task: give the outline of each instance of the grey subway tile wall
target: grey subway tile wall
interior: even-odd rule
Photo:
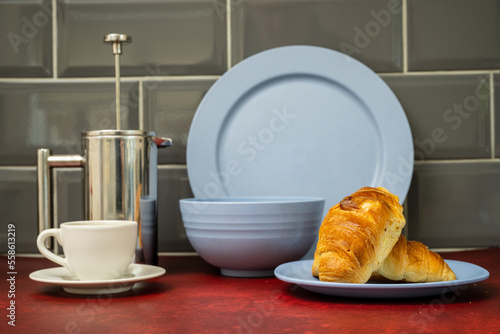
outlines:
[[[409,237],[423,242],[431,247],[470,247],[498,245],[500,238],[500,222],[498,218],[500,214],[500,192],[499,161],[469,162],[459,162],[452,163],[417,164],[412,182],[412,190],[408,201]]]
[[[275,47],[290,45],[313,45],[327,48],[343,52],[359,60],[377,72],[396,72],[402,70],[402,26],[401,22],[402,0],[376,0],[360,1],[340,0],[332,1],[324,0],[302,1],[269,0],[234,1],[232,21],[232,36],[233,64],[253,54]]]
[[[189,198],[193,197],[189,183],[185,165],[164,165],[159,167],[158,174],[158,218],[159,222],[158,231],[158,235],[159,251],[166,252],[188,252],[193,250],[187,238],[182,221],[178,201],[182,198]]]
[[[293,0],[189,0],[112,0],[94,1],[72,0],[0,0],[0,30],[4,36],[0,41],[3,52],[0,62],[0,204],[3,229],[9,223],[17,224],[17,252],[36,253],[36,150],[45,146],[57,154],[80,154],[80,133],[86,130],[114,128],[114,59],[110,46],[102,43],[103,35],[113,32],[131,34],[133,44],[125,45],[122,57],[122,105],[125,109],[124,128],[154,130],[158,135],[173,138],[174,147],[159,150],[158,194],[159,218],[159,249],[163,252],[193,252],[184,232],[178,205],[179,198],[192,197],[186,167],[185,152],[190,123],[200,102],[213,83],[231,66],[260,51],[291,44],[315,45],[345,53],[363,62],[382,77],[399,99],[407,115],[413,135],[415,152],[415,171],[407,199],[408,237],[427,243],[430,247],[461,247],[500,246],[500,190],[500,89],[500,54],[496,34],[500,20],[500,0]],[[54,209],[57,223],[82,218],[81,170],[62,168],[55,171],[57,205]],[[5,233],[0,231],[0,245],[4,245]]]
[[[495,117],[495,127],[493,133],[494,133],[495,143],[495,156],[496,158],[500,158],[500,116]],[[494,74],[493,77],[494,100],[495,101],[500,101],[500,74]],[[495,106],[494,114],[496,115],[500,115],[500,104],[496,103]]]
[[[123,76],[174,75],[215,75],[224,73],[227,64],[226,51],[226,19],[219,16],[211,0],[166,0],[162,1],[154,0],[136,1],[132,0],[106,1],[64,0],[58,2],[58,72],[61,77],[91,77],[109,76],[114,74],[114,59],[110,46],[103,45],[103,36],[109,33],[122,33],[132,36],[133,46],[123,45],[122,66],[121,72]]]
[[[467,0],[408,0],[408,70],[453,70],[476,69],[496,69],[500,67],[500,43],[498,43],[498,32],[500,28],[500,21],[498,17],[500,10],[500,2],[496,0],[485,0],[478,2]]]
[[[188,79],[180,81],[144,81],[144,127],[148,129],[156,131],[157,135],[162,136],[167,136],[173,140],[175,144],[171,147],[167,149],[162,149],[158,151],[158,162],[165,164],[169,163],[186,164],[186,147],[190,125],[197,108],[203,97],[208,90],[215,81],[215,79]]]
[[[36,179],[37,175],[35,167],[4,167],[0,166],[0,203],[1,225],[3,230],[0,234],[0,252],[7,252],[7,226],[13,223],[16,227],[16,251],[25,252],[36,252],[36,246],[37,228]]]
[[[0,0],[0,30],[2,33],[2,38],[0,38],[0,48],[1,52],[0,61],[0,77],[10,77],[14,78],[25,77],[52,77],[52,58],[52,5],[50,0],[28,0],[22,1]]]
[[[491,134],[490,87],[489,76],[482,74],[458,75],[438,74],[436,75],[419,75],[407,76],[403,75],[382,77],[396,94],[402,105],[409,120],[414,141],[415,159],[422,160],[478,158],[491,158]]]
[[[50,148],[54,154],[76,154],[81,153],[81,133],[84,131],[116,128],[115,112],[116,108],[114,81],[106,82],[47,81],[17,82],[0,83],[0,104],[2,108],[0,115],[0,140],[3,144],[0,148],[0,165],[36,165],[36,149],[41,148]],[[138,105],[138,86],[136,82],[126,82],[121,84],[121,92],[122,128],[127,129],[137,129],[139,124]]]

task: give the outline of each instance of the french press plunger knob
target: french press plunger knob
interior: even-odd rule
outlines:
[[[113,34],[108,34],[104,36],[104,43],[108,44],[112,44],[113,48],[113,53],[115,56],[115,63],[116,97],[116,124],[117,130],[120,130],[121,121],[120,114],[120,59],[119,57],[122,53],[122,43],[131,43],[132,40],[130,36],[124,34],[120,34],[112,33]]]

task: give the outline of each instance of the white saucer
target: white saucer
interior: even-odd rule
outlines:
[[[59,285],[68,293],[72,294],[91,295],[111,294],[125,292],[131,290],[135,283],[161,276],[165,273],[165,269],[157,266],[138,264],[131,264],[123,277],[119,279],[108,280],[80,281],[74,276],[64,267],[58,267],[40,270],[31,273],[29,277],[33,280],[44,283]]]

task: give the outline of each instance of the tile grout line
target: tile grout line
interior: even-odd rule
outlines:
[[[486,158],[478,158],[456,159],[451,159],[421,160],[416,160],[414,161],[414,165],[438,164],[457,164],[464,163],[462,164],[471,163],[499,163],[500,159],[495,158],[495,159],[490,158],[492,157],[488,157]]]
[[[54,79],[58,79],[58,75],[57,70],[58,66],[58,60],[57,53],[58,45],[57,38],[58,34],[57,27],[57,0],[53,0],[51,1],[52,5],[52,58],[53,62],[52,66],[53,74],[52,78]]]
[[[402,37],[403,59],[403,67],[401,75],[402,74],[407,74],[408,72],[408,42],[407,21],[407,0],[402,0]]]
[[[231,69],[232,65],[232,35],[231,24],[232,20],[231,3],[232,0],[227,0],[226,3],[226,23],[227,45],[227,70]]]
[[[484,159],[476,158],[472,158],[470,159],[447,159],[425,160],[415,160],[413,165],[422,165],[445,164],[459,164],[482,163],[499,163],[500,159],[498,158],[490,159],[492,158],[482,158]],[[21,166],[17,165],[4,165],[0,167],[0,171],[5,171],[9,170],[20,171],[24,170],[27,171],[36,171],[36,165],[25,165]],[[187,167],[186,163],[159,163],[157,167],[163,169],[178,168],[185,168]]]
[[[190,81],[194,81],[217,80],[221,75],[202,75],[198,76],[192,75],[190,76],[155,76],[154,79],[157,82],[167,82]],[[79,83],[92,82],[115,82],[115,77],[63,77],[61,78],[57,78],[59,82],[66,83],[75,82]],[[0,83],[21,82],[53,82],[55,78],[33,78],[0,78]],[[122,77],[121,82],[147,81],[150,76],[129,76],[127,77]]]
[[[16,171],[35,171],[37,170],[37,166],[35,165],[29,166],[31,165],[3,165],[5,166],[0,166],[0,171],[7,171],[11,170]]]
[[[489,98],[490,106],[490,130],[491,136],[490,140],[491,144],[491,158],[495,160],[495,108],[494,89],[495,91],[494,82],[494,73],[490,73],[489,81],[490,89],[490,100]]]
[[[492,69],[465,69],[461,70],[433,70],[419,71],[397,72],[378,72],[377,74],[381,76],[396,76],[400,75],[411,76],[417,76],[421,75],[432,76],[436,76],[459,75],[469,75],[494,74],[499,74],[500,70]]]
[[[164,164],[158,164],[158,168],[161,169],[172,169],[183,168],[187,168],[187,164],[185,163],[166,163]]]
[[[143,83],[143,79],[140,79],[138,85],[138,91],[139,99],[138,104],[139,130],[145,130],[144,123],[144,96]]]
[[[455,70],[453,71],[429,71],[409,72],[405,73],[401,72],[379,72],[376,74],[382,77],[402,76],[442,76],[465,75],[500,74],[500,70]],[[187,81],[194,81],[215,80],[219,79],[221,75],[179,75],[175,76],[155,76],[156,81],[166,82]],[[58,81],[67,83],[76,81],[83,82],[93,82],[97,81],[104,82],[115,82],[115,77],[57,77]],[[39,77],[30,77],[6,78],[0,78],[0,83],[21,82],[51,82],[55,78]],[[130,82],[142,80],[147,81],[150,76],[129,76],[120,78],[124,82]]]

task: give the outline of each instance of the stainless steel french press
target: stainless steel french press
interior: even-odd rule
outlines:
[[[82,180],[84,187],[84,219],[89,220],[131,220],[139,222],[139,231],[144,230],[151,225],[151,219],[156,220],[157,204],[157,149],[173,145],[170,138],[157,137],[154,133],[140,130],[120,130],[119,104],[117,102],[117,130],[97,130],[81,133],[83,155],[52,155],[49,149],[43,148],[38,150],[37,154],[38,180],[38,202],[39,230],[55,227],[53,219],[52,206],[53,197],[51,188],[52,182],[52,169],[60,167],[82,167],[83,171]],[[115,56],[122,53],[121,42],[130,42],[130,36],[116,34],[105,35],[105,42],[113,43],[113,52]],[[154,254],[145,255],[143,251],[145,241],[139,232],[136,256],[136,262],[155,263]],[[117,101],[119,101],[119,70],[116,74],[117,90]],[[147,219],[148,226],[144,225]],[[117,42],[120,47],[116,47]]]

